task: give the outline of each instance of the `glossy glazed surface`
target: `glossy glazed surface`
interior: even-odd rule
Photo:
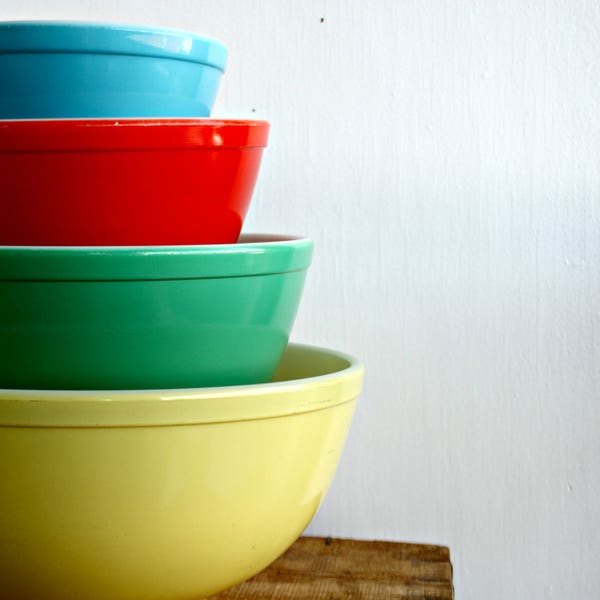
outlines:
[[[190,32],[145,26],[70,22],[0,22],[0,119],[134,117],[206,117],[210,115],[227,58],[227,49],[219,42]]]
[[[33,392],[0,392],[0,566],[0,598],[15,600],[24,598],[110,600],[173,600],[205,597],[254,575],[281,554],[301,533],[317,509],[329,485],[340,456],[362,382],[363,368],[355,360],[331,351],[290,344],[277,374],[278,383],[205,390],[89,393]]]
[[[146,120],[102,120],[8,121],[0,122],[0,179],[4,184],[1,198],[0,245],[156,245],[233,243],[237,240],[250,203],[270,125],[264,121],[161,119]]]
[[[313,248],[311,240],[253,236],[229,246],[118,248],[26,248],[0,247],[0,387],[33,389],[124,389],[246,384],[269,381],[285,348],[297,310]]]

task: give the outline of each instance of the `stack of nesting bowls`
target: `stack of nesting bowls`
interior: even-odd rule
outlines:
[[[209,119],[228,53],[220,43],[188,32],[146,27],[76,23],[21,22],[0,24],[0,351],[0,598],[148,600],[206,597],[256,574],[286,549],[310,521],[330,483],[344,443],[362,381],[362,367],[355,359],[333,351],[287,343],[313,253],[310,239],[279,235],[240,235],[268,138],[268,122]]]

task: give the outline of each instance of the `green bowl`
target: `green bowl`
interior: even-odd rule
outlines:
[[[31,389],[131,389],[179,388],[263,383],[271,379],[286,346],[300,300],[306,274],[312,257],[313,243],[309,239],[274,236],[242,236],[236,245],[117,247],[0,247],[0,387]]]

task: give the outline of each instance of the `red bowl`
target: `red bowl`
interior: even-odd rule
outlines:
[[[269,128],[267,122],[200,119],[178,119],[110,120],[0,121],[0,245],[56,245],[60,246],[163,245],[236,243],[252,196]]]

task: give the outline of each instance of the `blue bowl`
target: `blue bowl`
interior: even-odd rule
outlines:
[[[227,50],[220,42],[185,31],[144,26],[91,23],[30,21],[30,22],[0,22],[0,119],[151,117],[206,117],[210,115],[227,59]]]

